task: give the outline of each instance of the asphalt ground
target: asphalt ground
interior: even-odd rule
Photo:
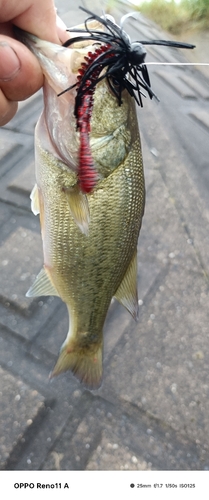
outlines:
[[[31,213],[29,195],[34,183],[34,127],[42,108],[42,92],[22,103],[16,116],[0,130],[0,264],[1,270],[0,293],[0,352],[1,374],[0,443],[1,471],[209,471],[209,317],[208,296],[209,262],[209,82],[206,74],[199,71],[198,66],[149,66],[149,70],[152,86],[160,101],[144,99],[144,107],[137,110],[142,142],[146,185],[146,207],[138,247],[138,284],[140,312],[137,324],[116,301],[112,303],[105,323],[104,340],[104,375],[102,387],[94,393],[84,389],[69,372],[49,382],[48,376],[54,365],[61,345],[68,329],[68,317],[65,305],[57,298],[28,299],[24,295],[43,264],[39,220]],[[133,41],[167,37],[157,26],[141,17],[138,21],[130,18],[125,26]],[[153,47],[148,50],[147,62],[186,62],[186,51],[161,47]],[[74,1],[56,1],[59,14],[69,27],[82,22],[84,17]],[[130,7],[119,2],[113,13],[117,21]],[[101,14],[100,3],[80,1],[79,4]]]

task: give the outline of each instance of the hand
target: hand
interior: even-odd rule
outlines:
[[[36,35],[40,38],[59,44],[64,43],[70,36],[65,32],[66,28],[64,24],[56,15],[56,11],[53,0],[22,0],[18,2],[15,0],[0,0],[0,126],[4,125],[13,117],[17,110],[18,105],[17,101],[26,99],[37,91],[43,84],[43,75],[38,62],[34,55],[21,43],[15,40],[13,32],[13,24]]]

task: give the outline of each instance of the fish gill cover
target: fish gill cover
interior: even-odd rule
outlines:
[[[150,98],[157,97],[151,88],[149,76],[147,68],[145,64],[146,50],[144,45],[161,45],[179,48],[191,49],[195,47],[194,45],[175,41],[163,40],[137,41],[131,42],[129,35],[124,30],[124,29],[116,24],[107,16],[101,17],[82,7],[78,7],[89,15],[85,22],[85,29],[68,29],[69,32],[81,33],[81,36],[77,35],[65,42],[64,46],[67,47],[77,42],[87,40],[92,40],[97,46],[94,52],[89,52],[80,68],[76,83],[59,94],[59,96],[75,87],[77,91],[74,112],[76,119],[77,128],[80,132],[80,147],[78,176],[81,190],[85,193],[91,192],[97,183],[97,173],[94,166],[89,142],[90,122],[93,105],[93,97],[96,86],[102,79],[106,78],[111,90],[117,98],[119,107],[122,103],[122,92],[125,88],[138,104],[143,107],[142,96],[146,97],[145,90]],[[89,28],[88,23],[91,20],[97,20],[107,31],[94,30]]]

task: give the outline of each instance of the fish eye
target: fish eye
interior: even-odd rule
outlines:
[[[115,76],[110,76],[112,77],[108,77],[107,80],[110,92],[114,96],[118,99],[118,103],[120,107],[122,103],[122,94],[125,87],[123,84],[123,81],[118,80]]]
[[[114,76],[112,76],[108,78],[108,82],[110,90],[114,93],[113,94],[117,96],[122,93],[125,87],[124,86],[122,82]]]
[[[113,86],[116,90],[119,90],[121,85],[119,81],[118,82],[117,78],[113,77],[111,77],[110,81]]]

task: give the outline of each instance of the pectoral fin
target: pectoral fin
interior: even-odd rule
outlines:
[[[88,201],[87,196],[81,192],[78,185],[73,186],[75,187],[69,188],[63,188],[64,193],[65,192],[72,217],[73,217],[75,222],[83,234],[88,235],[88,230],[90,219],[90,215]]]
[[[139,319],[138,318],[138,304],[137,281],[137,250],[135,253],[131,261],[124,277],[115,295],[115,298],[128,310],[135,320]]]
[[[35,184],[33,189],[30,195],[31,203],[31,209],[34,214],[34,215],[38,215],[40,212],[39,197],[38,188],[37,184]]]
[[[44,268],[43,268],[37,276],[35,280],[35,281],[26,294],[27,297],[46,296],[50,295],[49,296],[53,295],[58,296],[58,294],[56,290],[50,280]]]

